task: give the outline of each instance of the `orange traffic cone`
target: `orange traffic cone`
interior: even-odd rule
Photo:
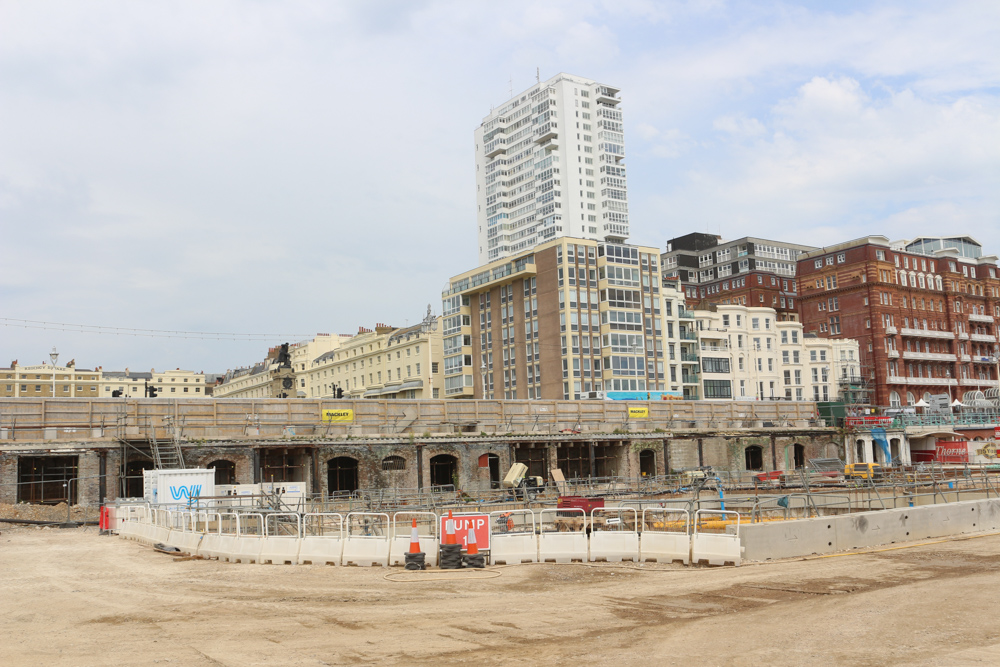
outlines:
[[[455,532],[455,521],[453,517],[453,512],[449,510],[447,519],[445,523],[446,531],[445,538],[443,544],[448,545],[453,545],[457,544]]]
[[[475,530],[471,528],[467,531],[467,550],[466,552],[468,556],[477,555],[479,552],[476,539]]]
[[[410,542],[409,553],[414,554],[421,553],[417,524],[417,520],[412,518],[411,538]]]

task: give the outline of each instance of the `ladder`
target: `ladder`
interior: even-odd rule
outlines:
[[[155,429],[149,429],[150,436],[149,441],[154,465],[156,469],[183,469],[185,465],[182,452],[179,443],[176,439],[161,444],[157,439],[155,433]]]

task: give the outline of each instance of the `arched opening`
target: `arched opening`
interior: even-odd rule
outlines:
[[[644,477],[652,477],[656,475],[656,464],[655,451],[648,449],[640,451],[639,456],[639,461],[640,475]]]
[[[500,488],[501,479],[500,476],[500,460],[498,454],[489,453],[479,456],[479,467],[488,469],[488,473],[491,489]]]
[[[892,438],[890,441],[890,451],[893,461],[899,461],[901,457],[900,450],[900,438]]]
[[[793,447],[793,460],[795,469],[803,469],[805,466],[805,447],[801,444],[796,443]]]
[[[865,451],[865,441],[859,438],[856,442],[856,462],[861,463],[866,462]]]
[[[141,498],[144,494],[143,470],[154,470],[154,465],[152,461],[129,461],[126,466],[124,495],[128,498]]]
[[[404,471],[406,468],[406,461],[402,456],[392,455],[384,458],[381,463],[382,470],[387,472],[398,471]]]
[[[430,459],[430,481],[432,486],[458,485],[457,480],[457,460],[453,455],[441,454],[435,456]]]
[[[215,470],[215,485],[236,485],[236,468],[235,463],[227,460],[217,460],[208,464],[207,468]]]
[[[745,456],[745,464],[746,470],[758,471],[763,470],[763,450],[761,446],[754,445],[746,447],[744,454]]]
[[[349,492],[355,492],[358,488],[358,461],[350,457],[336,457],[327,461],[328,475],[328,490],[329,494]]]

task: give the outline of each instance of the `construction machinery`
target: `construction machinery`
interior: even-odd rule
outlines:
[[[523,500],[532,500],[543,491],[544,481],[542,477],[527,475],[528,467],[522,463],[514,463],[502,481],[502,488],[511,489],[515,498],[519,497]]]

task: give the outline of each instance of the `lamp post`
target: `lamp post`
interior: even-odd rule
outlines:
[[[52,387],[52,397],[55,398],[56,394],[56,367],[59,355],[54,345],[50,354],[50,358],[53,370]]]

